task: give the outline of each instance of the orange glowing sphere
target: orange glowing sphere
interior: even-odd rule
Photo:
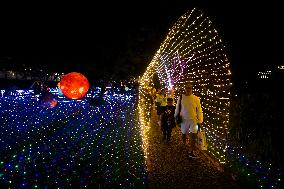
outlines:
[[[75,72],[71,72],[63,76],[58,84],[58,86],[62,92],[65,97],[72,99],[79,99],[85,96],[89,89],[89,83],[86,77],[83,75],[79,73]]]

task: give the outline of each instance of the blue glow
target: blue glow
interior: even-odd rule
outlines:
[[[0,152],[0,186],[15,188],[78,188],[85,187],[98,188],[98,186],[105,188],[119,186],[141,188],[146,187],[145,183],[146,175],[138,117],[137,113],[137,109],[133,108],[135,103],[134,95],[131,90],[123,93],[113,87],[111,92],[104,96],[100,97],[100,88],[95,88],[94,91],[89,91],[85,98],[78,100],[71,100],[64,98],[59,98],[57,89],[50,90],[56,97],[59,103],[55,108],[42,108],[39,104],[39,95],[33,95],[33,91],[27,90],[28,91],[15,92],[7,94],[3,92],[3,97],[0,97]],[[93,98],[98,98],[100,103],[94,105],[89,102]]]

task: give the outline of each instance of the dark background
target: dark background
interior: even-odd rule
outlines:
[[[137,76],[143,73],[166,36],[170,28],[181,15],[195,7],[202,9],[208,16],[222,37],[232,69],[233,83],[237,88],[246,88],[243,93],[239,93],[231,99],[232,103],[232,126],[231,137],[252,150],[252,154],[257,154],[264,159],[272,159],[283,170],[283,161],[284,153],[280,141],[283,137],[283,94],[282,90],[283,80],[279,82],[272,80],[258,80],[258,82],[250,82],[257,79],[256,73],[283,64],[283,11],[280,5],[281,1],[266,1],[232,0],[223,1],[201,0],[134,0],[132,1],[109,1],[86,3],[72,2],[60,3],[50,2],[13,4],[0,6],[0,70],[17,69],[22,69],[30,66],[50,72],[68,72],[75,71],[83,73],[92,81],[100,78],[109,79],[123,79],[129,76]]]
[[[139,0],[137,1],[107,1],[92,3],[80,3],[76,2],[61,4],[48,2],[44,3],[26,3],[1,6],[0,55],[0,68],[13,65],[17,67],[30,65],[53,71],[64,72],[77,71],[86,74],[92,78],[113,77],[117,79],[132,76],[137,76],[142,74],[168,33],[169,29],[182,14],[195,7],[202,9],[209,17],[222,37],[232,68],[233,76],[236,82],[255,78],[255,72],[268,65],[279,65],[283,64],[282,56],[283,30],[281,26],[283,14],[278,3],[271,1],[262,2],[252,1],[202,1],[178,0],[172,1],[168,0],[146,1]]]

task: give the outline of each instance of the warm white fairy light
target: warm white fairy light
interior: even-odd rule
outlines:
[[[229,89],[231,85],[231,79],[230,64],[224,50],[221,39],[209,18],[205,16],[203,12],[194,8],[181,16],[170,30],[165,40],[161,45],[140,80],[140,98],[145,100],[140,102],[144,107],[140,106],[140,112],[148,111],[147,100],[147,92],[153,85],[152,80],[153,74],[157,73],[163,89],[169,89],[173,87],[176,92],[175,99],[182,93],[184,83],[192,82],[194,86],[194,93],[200,97],[204,114],[204,123],[209,143],[208,151],[221,163],[225,163],[226,141],[226,137],[228,130],[229,118],[230,94]],[[147,140],[147,125],[142,125],[142,134],[145,141]],[[145,117],[139,117],[145,120]],[[145,116],[145,113],[140,114]]]
[[[267,71],[258,72],[257,76],[258,74],[258,78],[265,79],[267,79],[271,77],[272,71],[269,70]]]

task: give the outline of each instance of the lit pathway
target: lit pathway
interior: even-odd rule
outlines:
[[[239,188],[235,182],[229,175],[219,171],[206,158],[200,154],[200,158],[192,160],[188,157],[186,152],[183,148],[180,133],[179,127],[174,128],[172,135],[172,142],[170,145],[162,144],[161,141],[162,138],[160,128],[157,123],[157,116],[154,109],[152,114],[151,127],[149,133],[149,151],[148,160],[147,164],[149,173],[149,188],[196,188],[228,188],[232,189]]]

